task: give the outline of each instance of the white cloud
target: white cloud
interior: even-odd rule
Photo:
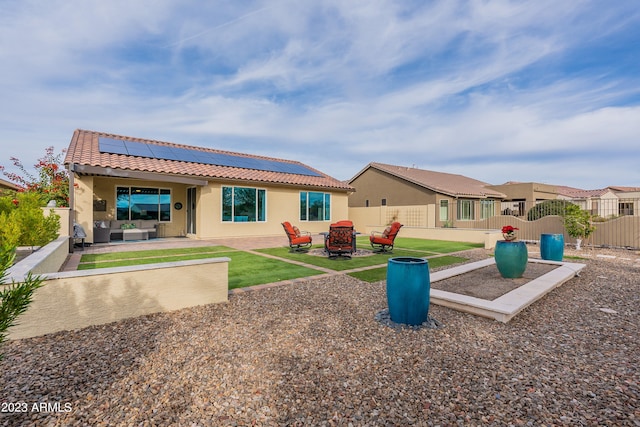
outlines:
[[[640,157],[636,139],[640,122],[638,78],[615,61],[635,56],[632,42],[639,42],[639,11],[626,3],[531,1],[467,1],[403,2],[390,0],[310,3],[287,0],[245,2],[151,1],[117,2],[82,1],[18,2],[0,4],[0,92],[0,144],[8,156],[37,158],[49,144],[65,148],[75,127],[298,159],[342,179],[350,177],[372,160],[454,172],[496,183],[512,180],[539,180],[588,188],[614,184],[640,186],[640,178],[632,162]]]

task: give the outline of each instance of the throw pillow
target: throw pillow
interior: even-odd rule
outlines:
[[[391,227],[389,226],[388,228],[387,226],[383,233],[383,237],[385,238],[389,238],[388,237],[391,231]]]
[[[296,236],[296,237],[300,237],[300,231],[298,227],[294,226],[293,225],[293,230]]]

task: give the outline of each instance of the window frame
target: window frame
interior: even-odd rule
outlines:
[[[303,222],[331,222],[331,217],[332,193],[312,191],[299,191],[299,220]],[[312,207],[317,205],[310,203],[310,194],[313,193],[317,199],[318,198],[322,200],[322,205],[319,209],[322,214],[322,219],[312,219],[311,211]]]
[[[473,199],[458,199],[456,205],[457,205],[456,210],[456,216],[458,221],[475,221],[475,208],[474,210],[475,205]],[[469,213],[469,217],[460,214],[466,214]],[[466,212],[463,212],[463,208]]]
[[[448,222],[449,220],[449,200],[447,199],[442,199],[440,200],[439,209],[439,220],[442,222]],[[443,210],[444,208],[445,217],[443,217]]]
[[[496,205],[494,199],[483,199],[481,200],[480,201],[480,219],[487,219],[492,217],[495,216],[495,209]]]
[[[267,191],[265,188],[257,187],[235,186],[229,186],[223,185],[221,188],[221,223],[263,223],[267,222]],[[237,194],[236,190],[240,190],[244,191],[249,190],[254,190],[253,202],[254,206],[254,216],[247,216],[247,220],[239,220],[237,219],[246,215],[237,215],[236,207],[243,206],[236,203],[236,198],[241,194]],[[230,190],[231,196],[230,205],[225,205],[225,189]],[[225,219],[228,215],[230,219]],[[228,211],[230,211],[230,216]]]
[[[156,221],[160,223],[171,223],[173,218],[172,207],[172,199],[173,201],[172,189],[167,187],[146,187],[131,185],[115,185],[115,216],[117,221],[136,221],[140,220],[145,221]],[[157,218],[133,218],[132,211],[132,206],[140,205],[142,203],[132,203],[132,189],[139,189],[141,193],[146,190],[153,190],[157,191],[158,202],[157,207]],[[127,207],[127,218],[125,219],[120,216],[121,210],[124,209],[118,206],[120,199],[119,200],[120,189],[126,189],[128,194]],[[162,203],[162,196],[168,196],[168,203]],[[167,219],[163,219],[163,212],[169,218]],[[154,194],[144,194],[147,196],[154,196]]]

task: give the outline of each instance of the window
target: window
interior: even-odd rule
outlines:
[[[330,205],[331,197],[330,193],[312,192],[300,192],[300,221],[330,221]]]
[[[482,200],[480,201],[481,213],[481,219],[486,219],[491,217],[494,216],[495,212],[495,205],[494,207],[495,201],[493,200]]]
[[[618,204],[619,210],[619,215],[634,215],[634,204],[631,202],[621,202]]]
[[[171,193],[169,189],[134,187],[116,187],[116,220],[151,220],[165,222],[171,221]]]
[[[445,222],[449,220],[449,201],[447,200],[440,200],[439,215],[439,217],[440,221],[444,221]]]
[[[382,199],[381,200],[381,206],[386,206],[387,204],[387,200],[388,199],[384,198]]]
[[[266,221],[266,190],[246,187],[222,187],[222,220],[225,222],[262,222]]]
[[[369,201],[367,198],[365,201],[365,207],[369,207]]]
[[[474,207],[473,200],[459,199],[457,202],[457,220],[474,220]]]

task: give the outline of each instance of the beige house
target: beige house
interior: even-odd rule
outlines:
[[[407,226],[416,227],[464,227],[467,222],[491,217],[499,213],[500,201],[506,197],[502,192],[491,189],[487,183],[460,175],[379,163],[370,163],[348,182],[357,190],[349,196],[349,206],[350,216],[357,225],[384,224],[397,220]]]
[[[618,196],[609,188],[590,190],[584,190],[566,186],[557,186],[558,199],[566,200],[570,200],[572,204],[577,204],[582,209],[589,211],[592,215],[604,218],[609,218],[617,216],[619,211],[618,200]]]
[[[70,173],[72,218],[86,230],[88,242],[116,239],[162,237],[183,236],[200,239],[219,237],[283,235],[282,221],[289,221],[308,231],[315,232],[325,231],[331,221],[348,218],[348,197],[354,187],[296,161],[252,155],[84,130],[75,130],[64,162]],[[129,227],[149,231],[128,232]]]
[[[607,188],[615,193],[614,194],[618,197],[618,215],[623,215],[640,216],[640,187],[612,186]]]
[[[533,182],[508,182],[500,185],[489,185],[488,188],[506,195],[505,199],[502,202],[499,211],[504,214],[519,216],[525,216],[528,210],[536,204],[546,200],[553,200],[558,198],[556,186]]]
[[[5,191],[6,190],[11,190],[15,191],[21,188],[17,185],[3,179],[0,179],[0,193]]]

